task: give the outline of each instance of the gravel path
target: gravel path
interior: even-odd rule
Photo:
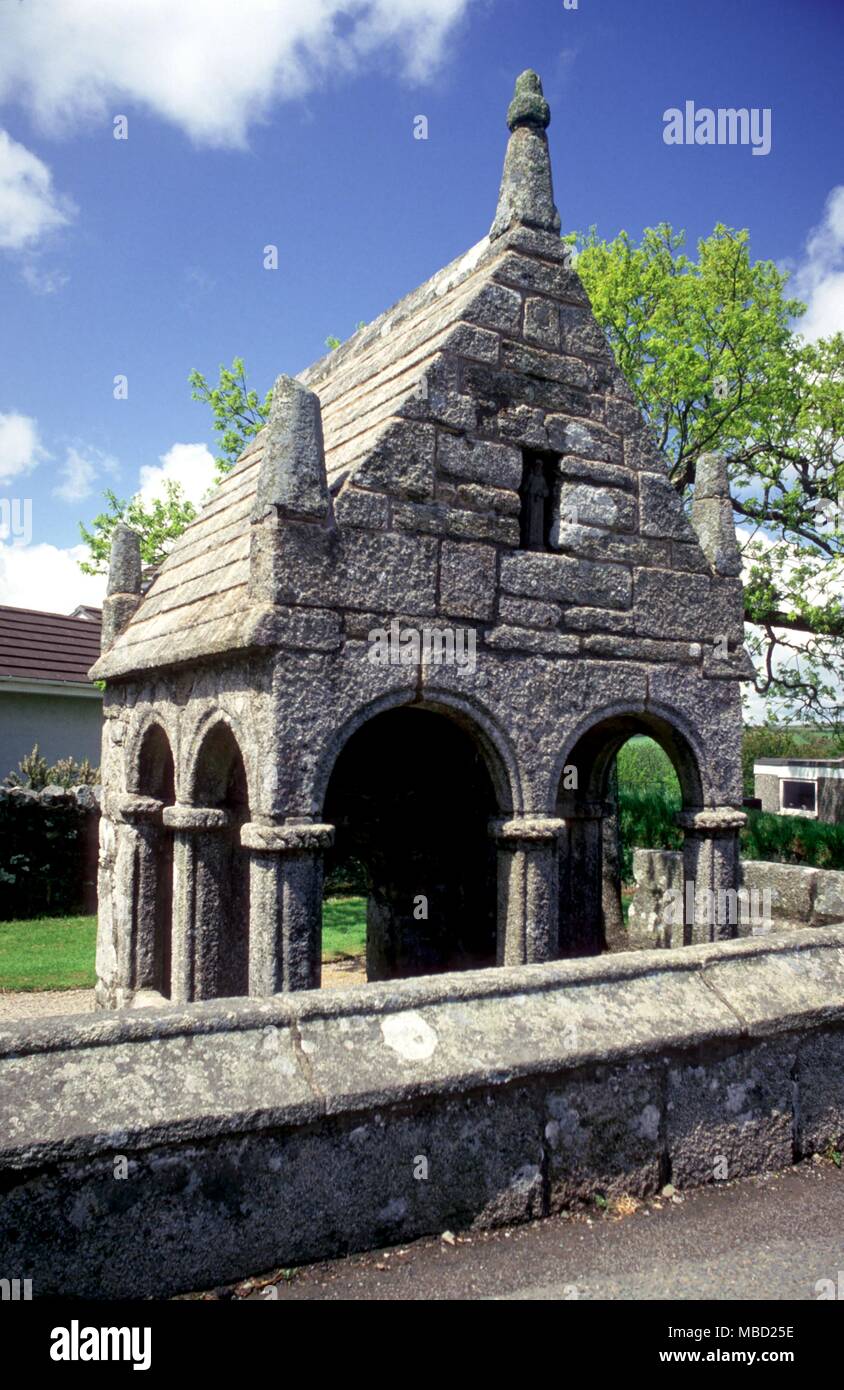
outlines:
[[[22,1021],[53,1016],[86,1013],[92,1011],[94,1006],[94,989],[79,990],[31,991],[0,991],[0,1022]],[[323,965],[322,980],[324,988],[335,989],[365,982],[366,978],[364,957],[356,957]]]
[[[61,1015],[91,1012],[94,1006],[94,989],[48,991],[0,992],[0,1021],[5,1022],[26,1020]]]

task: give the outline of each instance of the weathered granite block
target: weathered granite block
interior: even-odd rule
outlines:
[[[525,302],[525,313],[524,334],[525,338],[542,346],[557,351],[560,345],[560,307],[554,302],[544,298],[529,297]]]
[[[478,619],[492,618],[495,606],[497,565],[497,552],[493,546],[445,541],[442,546],[440,558],[440,607],[444,613]]]
[[[634,571],[634,607],[636,630],[640,635],[673,639],[686,637],[691,641],[698,641],[713,632],[711,611],[709,607],[710,581],[706,576],[690,575],[677,575],[668,570],[645,568]]]
[[[682,502],[665,474],[643,472],[640,477],[640,504],[641,528],[643,535],[687,541],[694,539],[694,533],[683,509]]]
[[[521,483],[523,463],[520,451],[514,447],[482,440],[472,442],[465,437],[440,431],[437,444],[437,465],[440,471],[447,475],[505,489],[517,490]]]
[[[642,1197],[657,1192],[662,1184],[662,1079],[659,1067],[644,1062],[619,1069],[601,1068],[593,1075],[574,1081],[561,1092],[548,1094],[545,1131],[548,1153],[549,1208],[553,1213],[602,1196],[609,1197],[625,1194]]]
[[[542,628],[558,628],[563,610],[560,605],[536,600],[517,598],[502,594],[499,603],[499,618],[503,624]]]
[[[389,515],[389,500],[386,495],[346,486],[335,501],[335,515],[338,525],[350,527],[361,527],[369,529],[383,529],[388,525]]]
[[[428,538],[390,533],[356,532],[352,535],[335,536],[313,527],[290,525],[284,528],[282,543],[275,554],[274,567],[277,601],[323,607],[326,602],[342,606],[371,608],[377,606],[410,612],[431,613],[435,611],[436,540]]]
[[[612,608],[627,608],[630,604],[632,585],[629,570],[618,565],[601,565],[566,557],[522,552],[505,556],[502,561],[501,580],[503,588],[510,593],[555,601],[567,601],[578,604],[592,603]]]
[[[434,495],[434,468],[435,430],[432,424],[406,422],[391,429],[355,471],[355,481],[360,487],[388,492],[414,500],[424,500]]]
[[[579,455],[589,460],[597,460],[620,468],[624,464],[621,439],[594,422],[587,423],[567,417],[551,414],[547,420],[548,442],[551,448],[563,454]]]
[[[568,523],[574,526],[588,526],[620,531],[631,531],[635,524],[635,501],[629,494],[618,489],[584,482],[562,481],[558,493],[559,515],[558,526]],[[560,544],[559,532],[552,530],[551,545]]]
[[[544,653],[550,656],[576,656],[580,649],[580,640],[577,636],[559,633],[539,632],[514,626],[503,625],[490,629],[485,636],[485,642],[488,646],[508,650],[518,650]]]
[[[671,1159],[671,1181],[678,1187],[695,1186],[715,1180],[732,1179],[788,1166],[793,1160],[793,1083],[791,1079],[796,1059],[796,1044],[786,1040],[731,1052],[704,1062],[669,1065],[666,1101],[666,1143]]]
[[[825,1154],[831,1149],[841,1151],[844,1147],[844,1030],[840,1029],[800,1038],[797,1043],[796,1089],[799,1097],[795,1140],[797,1157],[803,1158],[816,1153]]]

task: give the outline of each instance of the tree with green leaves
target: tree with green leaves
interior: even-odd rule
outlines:
[[[698,242],[696,260],[684,252],[684,236],[665,224],[646,230],[638,246],[623,232],[611,242],[600,241],[594,233],[566,238],[577,245],[577,269],[623,373],[655,435],[676,488],[686,500],[693,490],[697,460],[705,452],[719,452],[727,461],[739,539],[745,562],[748,645],[757,660],[757,689],[780,719],[825,727],[844,748],[844,333],[810,344],[795,329],[806,306],[786,296],[787,277],[771,261],[751,261],[748,233],[718,225],[711,236]]]
[[[110,489],[105,494],[107,508],[92,520],[90,528],[80,523],[81,535],[89,550],[89,556],[79,564],[84,573],[92,574],[107,573],[113,529],[119,521],[125,522],[140,534],[142,560],[150,569],[159,566],[175,540],[196,515],[196,509],[176,480],[166,479],[163,496],[146,502],[139,493],[129,500],[121,499]],[[216,458],[215,484],[229,472],[250,440],[263,425],[269,413],[271,390],[262,398],[248,386],[243,358],[235,357],[230,368],[220,366],[218,385],[212,387],[201,372],[193,370],[188,377],[193,399],[209,405],[220,452]]]
[[[196,515],[196,509],[177,480],[167,479],[163,496],[146,503],[139,493],[130,499],[119,499],[112,489],[105,492],[106,509],[93,519],[89,528],[80,522],[80,533],[90,552],[79,564],[86,574],[107,573],[113,529],[122,520],[140,534],[143,564],[153,569],[159,566],[175,540]],[[214,485],[231,470],[249,442],[261,428],[269,415],[272,389],[262,396],[248,385],[243,358],[235,357],[230,368],[220,365],[217,385],[213,387],[199,370],[192,370],[188,379],[193,399],[209,406],[218,443]],[[325,343],[331,350],[340,344],[340,340],[330,337]]]

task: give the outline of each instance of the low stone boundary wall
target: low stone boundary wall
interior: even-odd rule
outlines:
[[[844,924],[844,872],[789,865],[769,861],[741,860],[740,885],[749,895],[746,904],[738,903],[739,935],[762,936],[774,931]],[[666,904],[675,902],[684,891],[683,854],[677,851],[635,849],[633,853],[633,871],[636,887],[628,918],[628,947],[645,949],[661,946],[682,945],[682,933],[672,926]],[[760,920],[759,906],[764,900],[770,904],[770,921]]]
[[[372,985],[331,993],[314,992],[52,1020],[0,1030],[0,1273],[33,1280],[33,1295],[159,1296],[452,1228],[487,1227],[534,1218],[601,1195],[654,1193],[669,1179],[680,1187],[777,1168],[840,1141],[844,1135],[844,931],[821,929],[787,936]]]
[[[25,787],[0,787],[0,920],[25,919],[76,912],[94,913],[97,909],[97,866],[101,787],[82,785],[70,789],[51,785],[37,792]]]

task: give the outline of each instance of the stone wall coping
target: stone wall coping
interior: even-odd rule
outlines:
[[[242,825],[240,833],[241,843],[245,848],[261,852],[278,853],[328,849],[334,842],[335,826],[322,823],[297,824],[277,826],[250,822]]]
[[[234,824],[235,820],[233,812],[225,808],[210,808],[177,804],[163,808],[163,824],[173,830],[184,831],[200,831],[223,830]]]
[[[453,1095],[592,1065],[676,1054],[712,1042],[771,1037],[844,1022],[844,928],[820,928],[791,932],[786,939],[746,939],[689,948],[497,969],[354,987],[347,990],[278,995],[266,1000],[233,999],[83,1018],[54,1018],[0,1031],[0,1164],[12,1168],[115,1150],[116,1146],[144,1149],[157,1144],[300,1123],[327,1115],[357,1113],[448,1093]],[[181,1082],[188,1041],[193,1086],[188,1092]]]

